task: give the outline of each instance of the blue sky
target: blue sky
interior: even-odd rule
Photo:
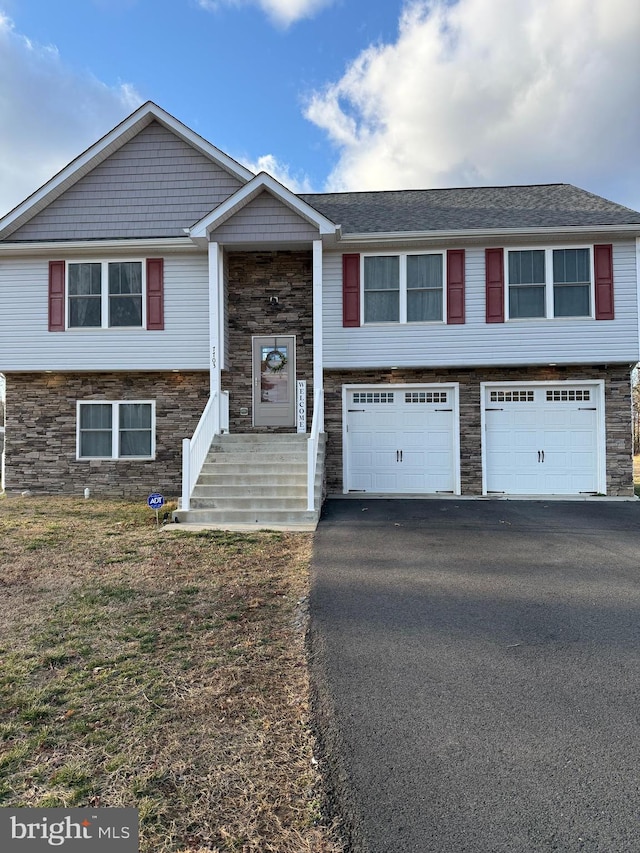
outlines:
[[[572,183],[640,209],[640,4],[634,0],[357,0],[0,0],[0,215],[10,209],[145,100],[152,100],[251,169],[265,168],[296,191],[308,191],[557,182]]]

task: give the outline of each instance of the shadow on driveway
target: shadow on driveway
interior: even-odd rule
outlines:
[[[634,852],[640,851],[640,726],[640,503],[512,501],[329,500],[315,538],[309,641],[319,735],[334,803],[354,851],[370,853],[536,853],[540,851]]]

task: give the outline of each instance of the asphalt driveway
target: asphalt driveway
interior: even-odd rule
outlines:
[[[538,851],[639,852],[640,846],[640,502],[329,500],[315,538],[310,637],[317,719],[325,770],[353,850],[369,853],[534,853]]]

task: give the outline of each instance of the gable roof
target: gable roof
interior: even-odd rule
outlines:
[[[257,197],[260,192],[268,191],[328,239],[425,238],[441,239],[443,234],[472,236],[497,232],[534,232],[554,229],[558,231],[618,230],[640,234],[640,213],[568,184],[332,193],[295,194],[264,172],[257,176],[149,100],[0,220],[0,240],[8,238],[155,122],[159,123],[234,178],[241,186],[191,227],[191,238],[200,242],[205,241],[210,233]],[[180,223],[180,233],[186,233],[193,220]]]
[[[253,173],[201,137],[153,102],[147,101],[118,125],[70,163],[34,193],[0,220],[0,240],[12,233],[32,218],[135,137],[155,120],[244,184],[252,179]]]
[[[494,229],[512,229],[636,225],[640,225],[640,213],[568,184],[417,190],[305,194],[300,197],[334,222],[341,224],[342,235],[402,232],[407,233],[475,231]]]
[[[307,203],[302,196],[294,194],[270,175],[265,172],[261,172],[203,218],[191,227],[190,232],[192,239],[205,239],[210,232],[214,230],[259,196],[262,192],[267,191],[292,211],[318,229],[319,234],[333,235],[336,231],[336,226],[333,222]]]

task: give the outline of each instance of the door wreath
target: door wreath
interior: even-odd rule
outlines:
[[[265,366],[273,373],[277,373],[282,371],[285,367],[287,363],[287,357],[277,349],[272,349],[265,357]]]

